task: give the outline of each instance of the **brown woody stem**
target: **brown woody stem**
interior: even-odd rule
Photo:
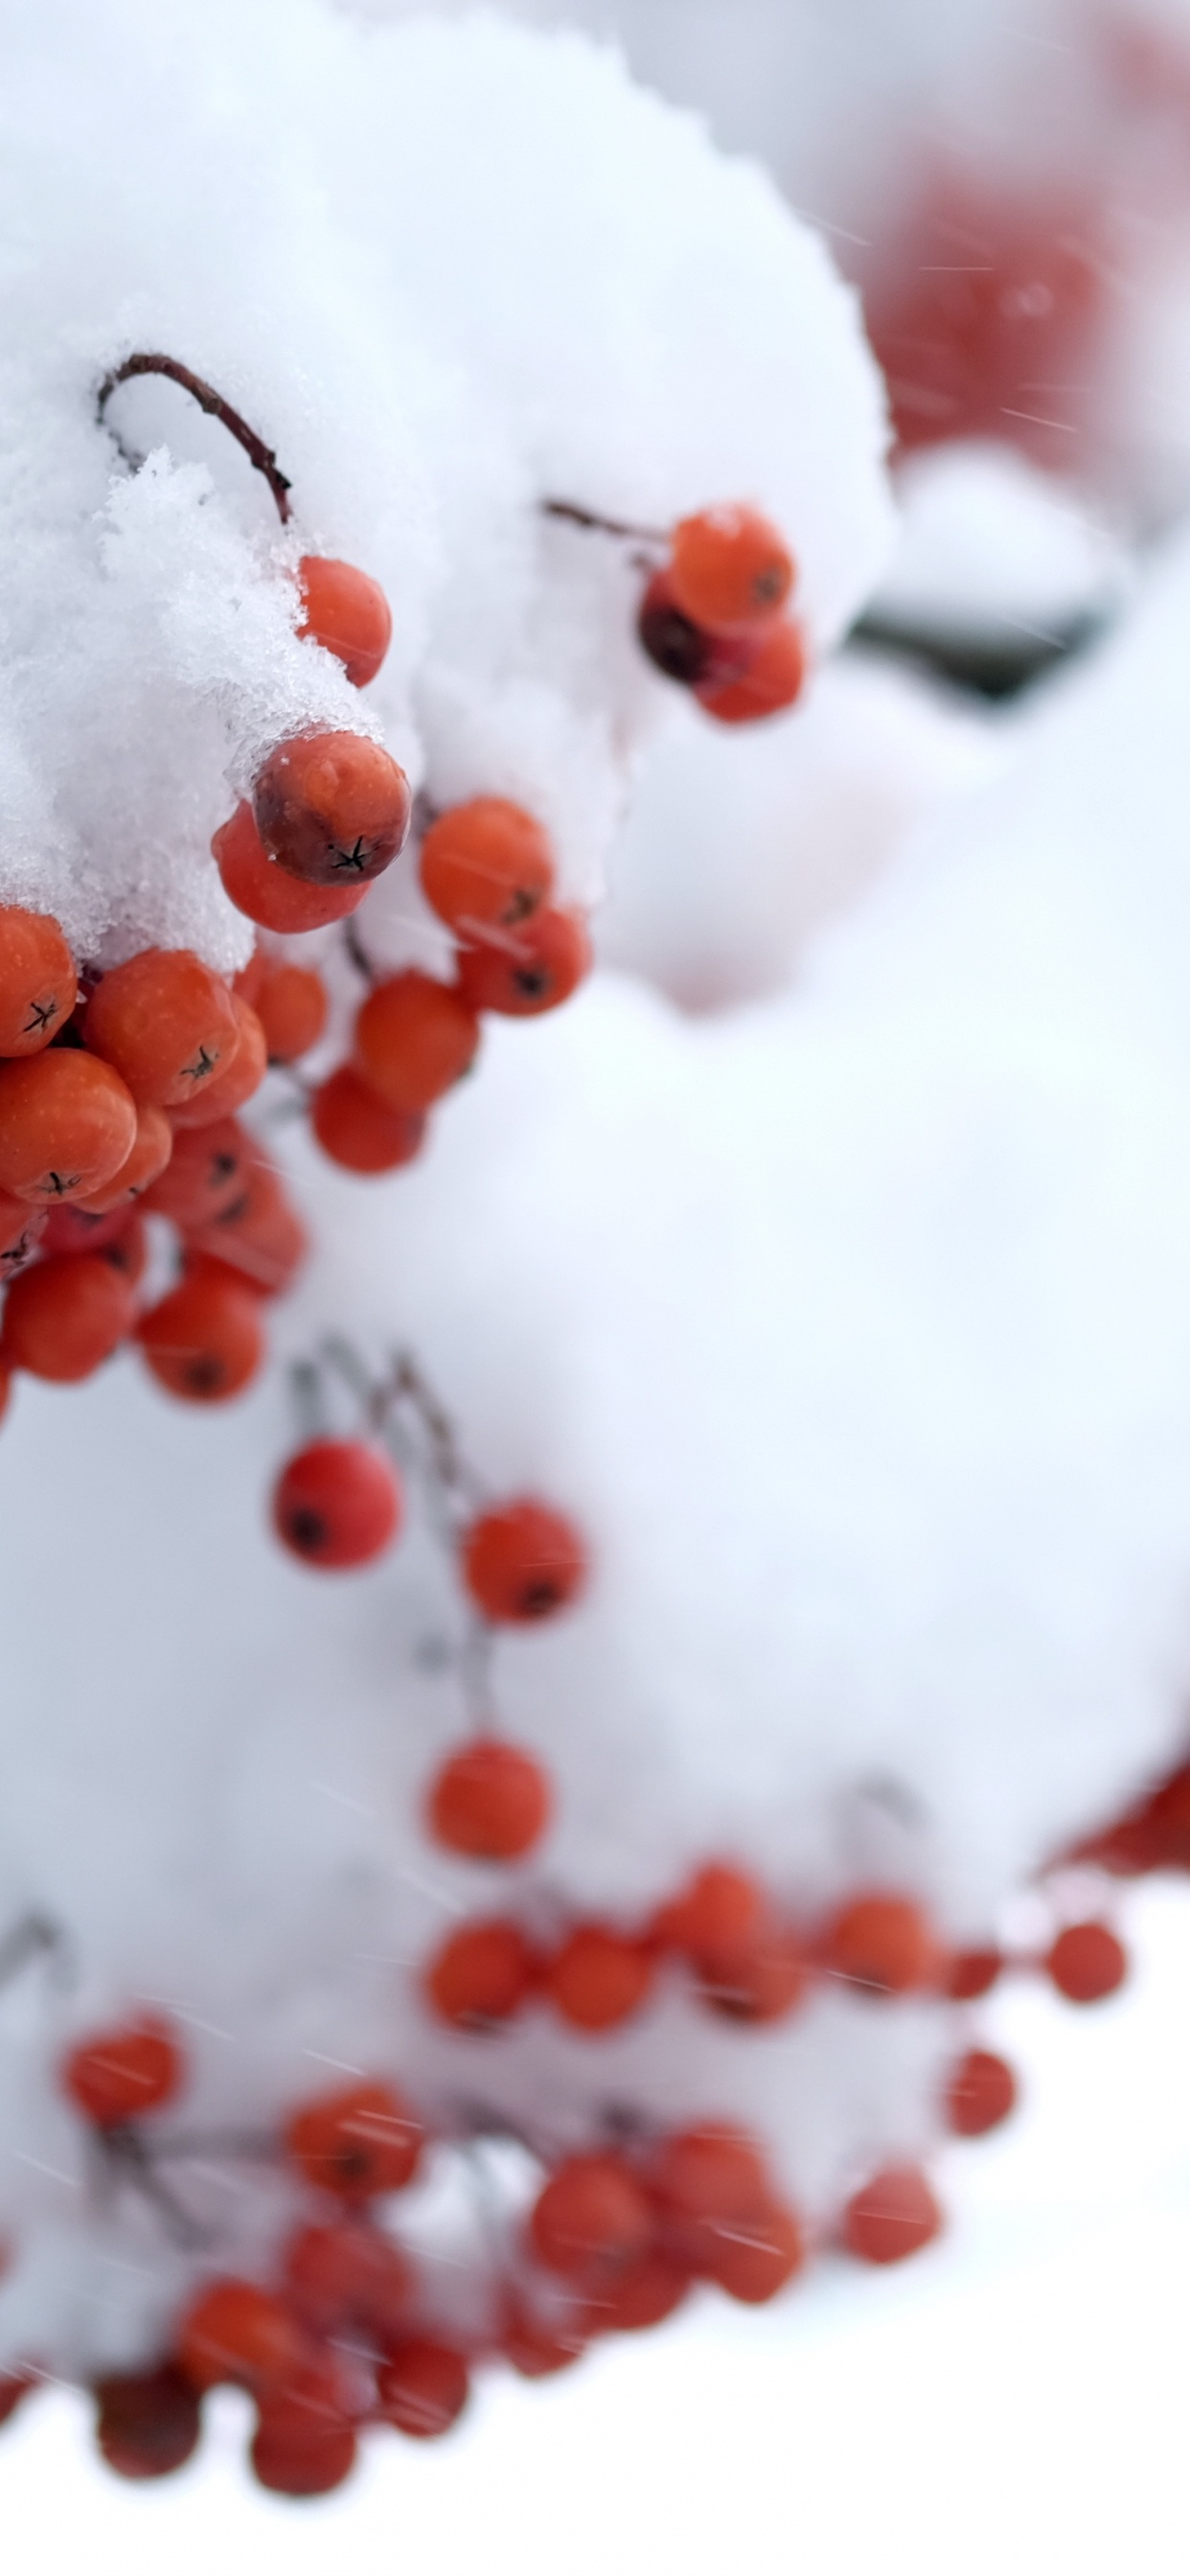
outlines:
[[[283,526],[292,517],[289,500],[290,480],[279,470],[275,453],[216,390],[179,361],[160,353],[136,352],[107,374],[97,392],[97,417],[104,426],[106,406],[113,392],[123,383],[146,375],[161,375],[173,381],[190,394],[207,414],[217,419],[241,445],[255,469],[267,480]]]
[[[585,506],[550,497],[540,505],[544,514],[567,522],[583,529],[650,545],[664,546],[670,541],[667,531],[618,520],[592,510]]]

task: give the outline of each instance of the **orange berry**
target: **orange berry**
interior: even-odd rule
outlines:
[[[177,1128],[199,1128],[235,1114],[259,1088],[268,1066],[267,1049],[263,1028],[254,1010],[237,995],[228,993],[235,1023],[235,1044],[219,1073],[197,1093],[176,1106],[171,1113]]]
[[[824,1945],[824,1963],[830,1972],[875,1994],[898,1995],[937,1984],[941,1961],[932,1929],[922,1909],[911,1900],[894,1895],[874,1894],[857,1898],[839,1911],[827,1933]]]
[[[429,2339],[409,2339],[394,2346],[376,2374],[377,2417],[414,2438],[435,2438],[447,2433],[463,2411],[469,2394],[469,2373],[465,2357],[455,2349]]]
[[[503,798],[482,795],[447,811],[429,827],[422,844],[418,866],[423,889],[435,913],[459,934],[495,926],[510,931],[536,912],[552,891],[556,872],[549,835],[529,811]]]
[[[133,1284],[98,1253],[52,1256],[20,1274],[9,1287],[3,1315],[2,1342],[5,1363],[49,1382],[68,1384],[80,1382],[95,1372],[134,1328],[136,1317]]]
[[[412,801],[407,778],[388,752],[367,737],[342,730],[300,735],[282,743],[263,764],[254,785],[253,811],[263,846],[280,866],[302,881],[321,886],[362,885],[382,873],[402,847],[408,828]]]
[[[185,1401],[208,1403],[227,1401],[241,1392],[257,1373],[265,1350],[258,1301],[250,1289],[212,1271],[188,1276],[140,1319],[136,1336],[152,1374],[166,1391]]]
[[[410,968],[375,986],[357,1013],[354,1033],[355,1069],[389,1108],[405,1113],[425,1110],[470,1070],[478,1050],[480,1034],[477,1017],[453,988]]]
[[[77,982],[73,959],[58,922],[52,916],[30,912],[14,905],[0,907],[0,1058],[20,1058],[41,1052],[71,1017],[77,998]]]
[[[272,1525],[283,1545],[306,1564],[327,1570],[341,1571],[371,1564],[390,1546],[399,1531],[404,1509],[401,1484],[387,1454],[363,1440],[323,1440],[312,1441],[286,1463],[275,1484],[272,1502]]]
[[[545,1969],[543,1986],[563,2019],[574,2028],[594,2033],[616,2027],[630,2018],[646,2002],[653,1977],[653,1962],[647,1947],[597,1924],[578,1925]]]
[[[296,1061],[315,1045],[324,1032],[328,1013],[328,995],[321,975],[314,969],[279,961],[265,965],[254,992],[243,997],[255,1011],[264,1033],[269,1062],[287,1065]]]
[[[959,2062],[951,2076],[944,2099],[947,2124],[954,2134],[967,2138],[982,2136],[1007,2118],[1015,2106],[1018,2088],[1013,2070],[998,2054],[973,2048]]]
[[[201,2430],[199,2399],[193,2384],[170,2362],[153,2370],[132,2374],[107,2376],[96,2383],[94,2392],[97,2403],[96,2442],[106,2463],[117,2475],[141,2481],[170,2474],[185,2464],[197,2447]]]
[[[769,1907],[763,1891],[751,1876],[729,1864],[713,1862],[703,1866],[676,1901],[659,1910],[652,1925],[655,1939],[683,1953],[708,1984],[728,1978],[754,1955],[769,1928]]]
[[[725,2017],[745,2023],[765,2024],[784,2019],[805,1998],[808,1982],[808,1966],[802,1949],[793,1934],[776,1929],[767,1933],[754,1948],[700,1969],[700,1999]]]
[[[424,1139],[427,1124],[423,1114],[390,1109],[349,1064],[332,1073],[314,1094],[311,1112],[313,1132],[330,1160],[360,1175],[374,1175],[401,1167],[416,1158]]]
[[[247,965],[236,973],[232,981],[232,989],[255,1010],[258,1006],[259,995],[272,962],[256,943]]]
[[[61,2084],[77,2109],[98,2128],[112,2128],[159,2108],[176,2096],[183,2078],[184,2063],[180,2047],[168,2025],[154,2016],[100,2034],[75,2046],[61,2068]]]
[[[333,2492],[347,2480],[356,2462],[357,2440],[353,2425],[340,2414],[330,2412],[321,2397],[310,2397],[309,2382],[326,2376],[321,2364],[303,2373],[295,2383],[263,2397],[249,2455],[253,2476],[268,2492],[305,2499]]]
[[[574,2364],[586,2349],[589,2331],[578,2316],[561,2325],[539,2318],[514,2294],[507,2299],[499,2345],[500,2352],[520,2375],[531,2380],[549,2376]]]
[[[0,1278],[7,1279],[15,1276],[28,1262],[39,1244],[45,1243],[47,1249],[60,1249],[64,1246],[46,1244],[47,1229],[51,1216],[68,1213],[65,1207],[35,1209],[25,1202],[3,1195],[0,1199]]]
[[[1127,1975],[1128,1961],[1123,1945],[1107,1925],[1091,1921],[1068,1926],[1056,1937],[1044,1964],[1055,1987],[1068,2000],[1082,2005],[1105,1999],[1119,1988]]]
[[[886,2167],[848,2201],[843,2218],[843,2243],[859,2260],[882,2265],[905,2259],[922,2248],[941,2232],[942,2215],[926,2176],[915,2166]]]
[[[147,1267],[149,1248],[147,1232],[143,1219],[137,1215],[118,1210],[112,1213],[122,1218],[118,1230],[97,1247],[99,1257],[126,1279],[131,1289],[137,1289]],[[57,1213],[67,1218],[73,1211],[65,1208]],[[100,1219],[100,1223],[106,1224],[109,1220]]]
[[[352,2204],[361,2204],[378,2195],[401,2189],[410,2181],[418,2165],[423,2141],[422,2127],[400,2095],[381,2082],[363,2082],[339,2089],[302,2106],[290,2117],[285,2134],[286,2150],[310,2182]]]
[[[464,946],[459,955],[457,989],[470,1009],[512,1016],[534,1016],[564,1004],[591,969],[592,953],[584,919],[575,911],[542,907],[517,929]]]
[[[560,2165],[542,2191],[530,2216],[530,2237],[534,2253],[547,2268],[592,2294],[641,2261],[653,2241],[653,2212],[644,2190],[624,2162],[609,2153],[573,2157]]]
[[[643,596],[637,622],[638,637],[645,654],[667,677],[686,687],[724,683],[742,676],[755,655],[755,629],[742,635],[709,631],[692,620],[679,606],[666,573],[660,571],[652,577]]]
[[[679,522],[673,532],[666,577],[679,608],[698,626],[711,630],[746,629],[773,619],[783,607],[793,587],[796,566],[780,531],[753,506],[737,503],[712,506]]]
[[[236,1013],[230,988],[190,950],[147,949],[103,976],[87,1004],[84,1033],[88,1049],[114,1068],[138,1102],[176,1109],[196,1098],[229,1063],[236,1046]]]
[[[476,1861],[509,1862],[520,1860],[539,1841],[549,1822],[552,1804],[550,1784],[541,1764],[521,1749],[495,1738],[478,1738],[444,1764],[431,1785],[427,1803],[427,1820],[432,1837],[443,1847]]]
[[[307,2356],[305,2333],[280,2298],[252,2281],[226,2276],[211,2282],[198,2294],[183,2318],[177,2340],[177,2361],[188,2379],[200,2391],[222,2383],[240,2384],[254,2391],[280,2387],[295,2376]]]
[[[968,2001],[982,1998],[996,1984],[1004,1965],[1002,1954],[994,1949],[968,1951],[953,1955],[946,1971],[945,1990],[952,2001]]]
[[[186,1230],[214,1220],[244,1194],[250,1174],[259,1160],[260,1149],[247,1131],[231,1118],[197,1130],[175,1130],[173,1152],[167,1168],[145,1195],[145,1211],[162,1215]]]
[[[296,631],[301,638],[310,638],[342,662],[348,678],[357,688],[367,685],[377,674],[385,658],[392,636],[392,617],[385,594],[377,582],[352,565],[338,559],[304,555],[297,569],[304,616]]]
[[[552,1508],[529,1497],[519,1497],[484,1511],[463,1531],[459,1545],[462,1579],[475,1604],[489,1620],[518,1624],[536,1621],[569,1606],[580,1594],[586,1578],[587,1560],[583,1538],[573,1523]]]
[[[260,837],[250,803],[242,802],[232,817],[213,837],[212,846],[225,892],[235,907],[259,926],[278,934],[297,934],[327,925],[354,912],[367,889],[362,883],[319,885],[294,877],[271,858]]]
[[[109,1065],[79,1049],[53,1049],[34,1058],[0,1064],[0,1189],[25,1202],[45,1204],[93,1195],[121,1168],[133,1150],[137,1129],[136,1105],[121,1078]]]
[[[237,1195],[204,1225],[190,1225],[185,1229],[188,1266],[198,1267],[202,1257],[224,1265],[236,1275],[240,1284],[264,1296],[281,1294],[291,1283],[309,1251],[307,1234],[277,1173],[257,1157],[250,1165]]]
[[[745,2305],[763,2304],[778,2294],[804,2263],[806,2250],[803,2234],[794,2211],[775,2200],[731,2230],[721,2229],[715,2241],[713,2255],[707,2266],[709,2275],[727,2294]]]
[[[795,703],[802,693],[807,673],[807,651],[802,629],[790,619],[778,619],[760,633],[745,671],[733,679],[709,679],[696,685],[694,693],[705,712],[722,724],[733,725],[759,721],[783,711]]]
[[[440,2019],[471,2034],[483,2034],[498,2029],[517,2012],[535,1984],[537,1964],[532,1948],[518,1925],[502,1918],[467,1923],[447,1937],[425,1969],[423,1983],[427,1999]]]
[[[708,2124],[675,2134],[661,2143],[651,2177],[663,2229],[664,2243],[676,2260],[695,2273],[717,2275],[721,2242],[760,2219],[772,2206],[772,2193],[765,2161],[756,2140],[731,2124]]]
[[[286,2288],[293,2305],[313,2332],[329,2336],[356,2328],[385,2337],[400,2330],[414,2294],[414,2279],[409,2263],[397,2245],[370,2225],[342,2223],[302,2227],[288,2242],[283,2265]]]
[[[690,2274],[662,2251],[650,2247],[637,2262],[612,2279],[584,2304],[583,2321],[589,2333],[639,2331],[654,2327],[676,2311],[690,2288]]]
[[[135,1139],[129,1156],[101,1189],[61,1210],[60,1214],[69,1215],[75,1210],[94,1215],[105,1215],[141,1197],[166,1170],[173,1152],[174,1131],[164,1111],[146,1104],[138,1107]]]

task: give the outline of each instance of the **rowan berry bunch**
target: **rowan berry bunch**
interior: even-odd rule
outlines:
[[[691,691],[700,707],[717,722],[730,726],[749,724],[785,711],[797,701],[807,680],[808,658],[804,629],[787,610],[797,586],[797,565],[781,531],[753,505],[741,502],[719,503],[683,518],[668,535],[610,519],[571,502],[555,500],[544,505],[551,516],[633,542],[637,560],[649,576],[636,619],[639,640],[650,661],[667,677]]]

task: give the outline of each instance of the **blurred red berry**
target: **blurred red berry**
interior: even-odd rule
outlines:
[[[98,1252],[49,1257],[13,1279],[7,1293],[0,1344],[6,1364],[53,1383],[73,1384],[92,1376],[131,1332],[137,1319],[133,1284]]]
[[[265,1348],[258,1301],[248,1286],[241,1287],[229,1275],[217,1276],[214,1264],[209,1270],[188,1276],[140,1319],[135,1333],[151,1373],[166,1391],[183,1401],[207,1404],[228,1401],[243,1391],[259,1371]]]
[[[327,2094],[301,2106],[289,2119],[285,2134],[286,2151],[311,2183],[351,2204],[363,2204],[375,2197],[405,2188],[418,2167],[423,2141],[421,2124],[397,2092],[382,2082],[359,2082]]]
[[[401,1525],[404,1499],[396,1472],[384,1452],[363,1441],[323,1439],[310,1444],[286,1463],[273,1490],[273,1526],[283,1545],[307,1564],[326,1570],[352,1569],[373,1563],[391,1545]]]
[[[565,2022],[577,2029],[595,2034],[621,2025],[641,2009],[648,1996],[653,1977],[653,1961],[649,1948],[598,1924],[579,1924],[548,1963],[543,1978],[544,1990]]]
[[[520,1859],[539,1841],[549,1821],[552,1803],[549,1781],[540,1763],[520,1749],[495,1738],[478,1738],[444,1764],[431,1785],[427,1805],[427,1819],[432,1836],[442,1847],[475,1860],[509,1863]]]
[[[457,2028],[477,2035],[490,2032],[503,2026],[519,2009],[536,1983],[537,1963],[535,1953],[519,1926],[510,1921],[497,1918],[465,1923],[445,1939],[424,1970],[424,1993],[437,2017]]]
[[[324,1152],[334,1163],[363,1176],[387,1172],[413,1161],[421,1149],[426,1131],[425,1114],[390,1109],[350,1065],[344,1065],[332,1074],[314,1094],[311,1114],[314,1133]]]
[[[547,901],[553,889],[555,870],[550,838],[533,814],[500,796],[479,796],[438,816],[423,838],[419,861],[420,880],[432,909],[459,935],[491,928],[514,930]]]
[[[106,2376],[95,2384],[97,2444],[106,2463],[116,2474],[132,2480],[147,2480],[171,2474],[181,2468],[197,2449],[201,2431],[200,2400],[193,2383],[174,2365],[166,2362],[155,2369],[132,2374]]]
[[[745,503],[727,503],[709,507],[679,522],[674,530],[666,573],[669,586],[680,609],[696,624],[713,631],[745,630],[773,619],[786,603],[794,583],[796,565],[779,530],[755,508]]]
[[[429,2339],[411,2338],[394,2346],[377,2372],[377,2417],[415,2439],[436,2438],[448,2432],[463,2411],[469,2394],[469,2370],[464,2356],[456,2349]]]
[[[552,1010],[567,1001],[591,969],[592,953],[585,922],[577,912],[542,906],[515,930],[468,943],[459,953],[457,989],[470,1009],[510,1016],[533,1016]]]
[[[622,2160],[608,2153],[573,2157],[560,2165],[542,2190],[530,2217],[530,2238],[534,2252],[545,2267],[592,2295],[642,2260],[653,2240],[654,2220],[651,2204],[640,2183]]]
[[[854,2256],[868,2263],[883,2265],[905,2259],[923,2248],[941,2231],[942,2215],[926,2176],[915,2166],[897,2166],[881,2170],[847,2203],[843,2219],[843,2243]]]
[[[177,2360],[186,2377],[201,2391],[221,2383],[239,2384],[255,2391],[282,2386],[294,2377],[307,2357],[307,2342],[303,2329],[280,2297],[250,2280],[224,2276],[200,2289],[184,2316],[177,2337]]]
[[[808,661],[805,638],[800,627],[792,620],[780,618],[760,632],[746,668],[739,676],[725,680],[711,679],[696,685],[695,694],[704,711],[721,724],[734,725],[757,722],[785,711],[801,696],[807,675]]]
[[[107,2030],[75,2046],[61,2066],[61,2085],[76,2108],[98,2128],[112,2128],[159,2108],[176,2097],[183,2081],[184,2062],[180,2046],[168,2025],[155,2017]]]
[[[354,1032],[355,1069],[390,1109],[403,1113],[424,1111],[464,1076],[474,1063],[480,1040],[479,1020],[454,988],[411,967],[375,985],[357,1013]]]
[[[823,1945],[824,1964],[832,1974],[877,1995],[900,1995],[937,1984],[942,1963],[934,1934],[924,1911],[912,1900],[889,1894],[874,1893],[856,1898],[840,1910],[829,1927]]]
[[[1055,1987],[1068,2000],[1082,2005],[1097,2002],[1117,1991],[1127,1976],[1128,1960],[1123,1945],[1107,1925],[1092,1921],[1067,1926],[1055,1939],[1044,1964]]]
[[[943,2098],[947,2124],[953,2133],[964,2138],[981,2137],[1009,2117],[1017,2101],[1017,2083],[1012,2069],[999,2055],[975,2048],[965,2054],[953,2070]]]
[[[288,1065],[302,1058],[324,1034],[328,1012],[328,995],[322,976],[314,969],[279,960],[264,965],[254,993],[243,996],[256,1013],[264,1035],[269,1063]]]
[[[469,1524],[460,1539],[460,1565],[463,1581],[474,1602],[488,1619],[503,1623],[526,1623],[555,1614],[578,1598],[587,1576],[587,1556],[583,1536],[565,1516],[527,1496],[490,1508]]]

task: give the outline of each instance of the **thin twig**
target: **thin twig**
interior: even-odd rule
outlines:
[[[268,482],[282,525],[287,524],[292,514],[288,496],[292,483],[278,468],[275,452],[212,386],[179,361],[161,353],[137,351],[108,373],[97,392],[97,419],[106,428],[105,410],[112,393],[125,382],[148,375],[164,376],[187,391],[207,414],[219,420],[243,448],[253,466]],[[116,442],[128,461],[134,461],[117,436]]]
[[[663,548],[669,544],[669,532],[634,523],[622,521],[580,505],[556,498],[548,498],[540,504],[543,514],[562,520],[586,530]]]

